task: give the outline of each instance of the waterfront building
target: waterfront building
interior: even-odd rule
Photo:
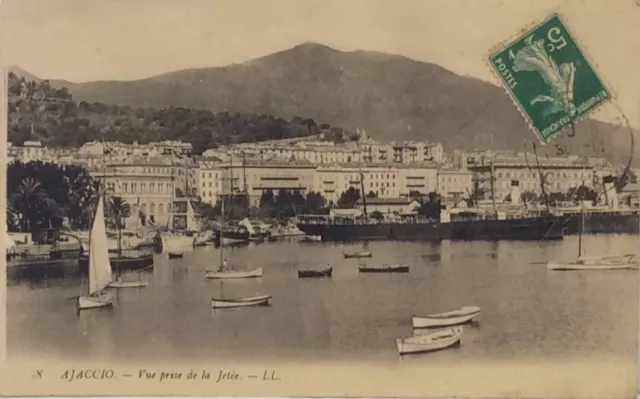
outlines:
[[[565,157],[539,157],[537,163],[534,154],[505,152],[499,153],[490,151],[472,152],[467,155],[467,162],[468,168],[473,174],[474,191],[482,193],[485,199],[492,199],[491,176],[493,175],[493,189],[496,201],[504,201],[510,194],[513,185],[516,181],[522,194],[526,191],[541,195],[540,173],[544,176],[546,193],[559,192],[565,193],[570,189],[583,185],[594,188],[594,173],[593,166],[588,159],[573,156]]]
[[[170,215],[172,202],[174,198],[174,171],[171,164],[158,159],[145,160],[137,159],[128,164],[116,163],[101,167],[94,167],[90,172],[93,177],[105,181],[108,195],[121,197],[124,201],[132,207],[132,217],[137,217],[135,210],[141,211],[145,218],[157,225],[163,225],[167,223]]]
[[[218,200],[222,192],[223,170],[224,170],[220,164],[214,161],[201,160],[199,163],[199,168],[195,170],[196,174],[195,179],[196,194],[200,197],[202,202],[208,204],[215,205]]]
[[[473,190],[473,174],[468,170],[442,167],[438,171],[438,183],[436,192],[444,197],[463,198],[461,197],[469,198]]]

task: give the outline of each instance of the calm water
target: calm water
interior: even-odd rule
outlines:
[[[114,308],[75,313],[75,302],[66,298],[79,294],[82,281],[78,275],[38,282],[11,281],[8,290],[8,355],[63,356],[68,359],[156,360],[269,359],[398,362],[394,338],[412,336],[411,315],[449,311],[465,305],[479,305],[483,311],[477,322],[466,328],[460,348],[412,357],[406,361],[453,362],[476,359],[543,359],[618,358],[634,359],[637,355],[638,303],[638,271],[548,272],[544,264],[532,264],[550,259],[573,260],[577,251],[577,237],[567,237],[563,242],[450,242],[436,243],[370,242],[373,259],[343,259],[342,252],[362,249],[359,245],[283,242],[225,250],[229,263],[241,268],[264,267],[263,278],[229,281],[205,280],[202,270],[218,264],[219,252],[214,248],[199,249],[175,261],[159,254],[147,288],[120,290]],[[637,253],[638,236],[585,236],[586,255]],[[211,310],[210,297],[222,294],[228,297],[261,294],[273,294],[271,307]],[[358,274],[358,264],[364,261],[370,264],[410,263],[410,274]],[[297,279],[297,269],[334,265],[333,279]]]

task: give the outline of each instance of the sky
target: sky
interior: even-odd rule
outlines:
[[[403,55],[416,60],[435,63],[461,75],[468,75],[499,84],[486,60],[490,51],[553,12],[559,12],[615,97],[615,103],[634,127],[640,126],[640,0],[283,0],[3,0],[3,58],[6,65],[16,65],[39,77],[80,82],[99,80],[134,80],[185,68],[217,66],[239,63],[306,42],[317,42],[342,51],[369,50]],[[614,107],[606,107],[594,116],[600,120],[620,121],[619,113]]]

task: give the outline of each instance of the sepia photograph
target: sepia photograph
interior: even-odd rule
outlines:
[[[326,397],[633,398],[638,395],[640,216],[640,34],[640,2],[633,0],[422,0],[273,0],[3,0],[0,55],[5,71],[0,162],[4,261],[0,317],[3,341],[0,395],[106,395]]]

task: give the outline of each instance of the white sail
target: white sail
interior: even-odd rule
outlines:
[[[188,200],[187,203],[187,231],[199,231],[200,229],[199,225],[195,217],[195,210],[194,210],[190,200]]]
[[[247,228],[248,232],[252,235],[256,234],[256,232],[249,220],[248,218],[244,218],[240,223],[242,225],[246,228]]]
[[[99,201],[93,222],[90,238],[89,261],[89,293],[92,294],[105,288],[112,282],[112,275],[109,257],[105,223],[103,198],[101,197]]]

